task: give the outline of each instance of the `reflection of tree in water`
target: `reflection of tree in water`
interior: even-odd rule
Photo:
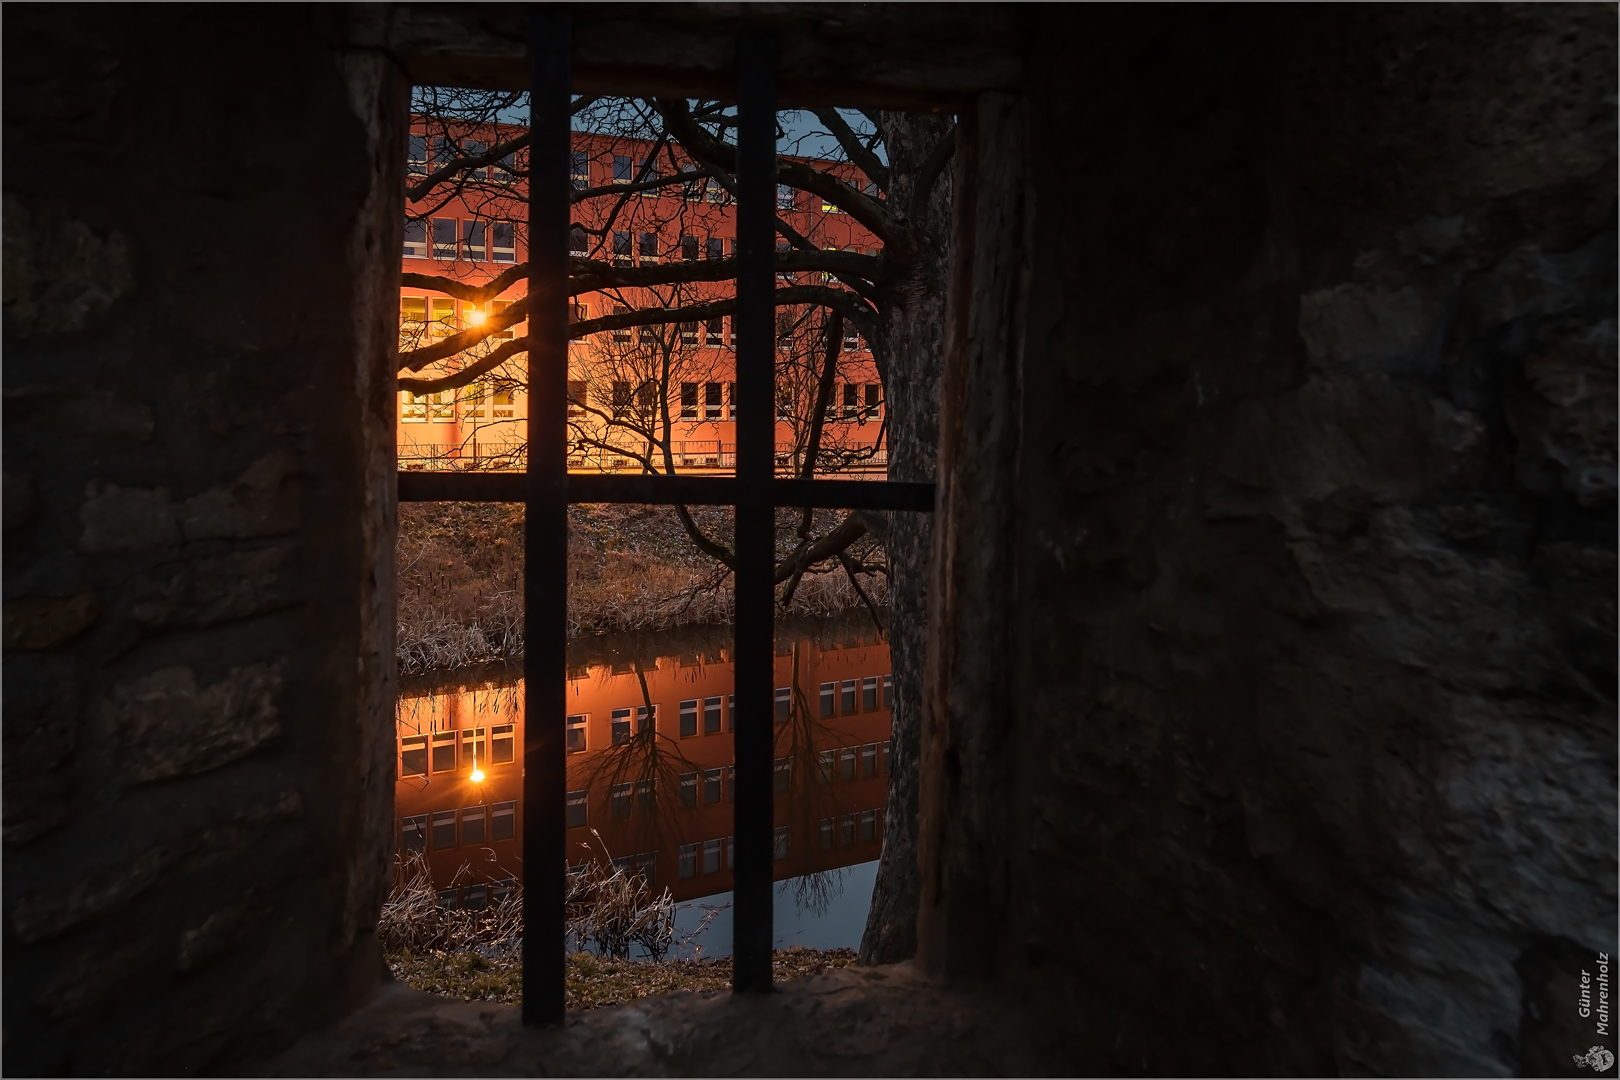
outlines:
[[[847,867],[830,870],[813,872],[784,882],[778,887],[778,895],[791,891],[797,914],[818,917],[826,915],[833,900],[843,893]]]

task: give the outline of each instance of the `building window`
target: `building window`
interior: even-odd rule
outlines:
[[[830,850],[833,846],[835,820],[831,818],[824,818],[819,820],[820,850]]]
[[[487,261],[487,230],[485,222],[469,220],[462,223],[462,251],[464,259],[477,262]]]
[[[491,727],[491,764],[512,764],[515,759],[515,724],[505,724]]]
[[[681,419],[693,420],[697,419],[698,405],[698,384],[691,382],[682,382],[680,395]]]
[[[491,396],[493,417],[498,418],[515,418],[515,389],[508,384],[494,390]]]
[[[482,156],[487,150],[486,144],[478,140],[467,139],[463,141],[462,147],[463,155],[467,158],[474,158]],[[474,180],[486,180],[488,173],[487,166],[477,166],[464,170],[464,175],[468,178]]]
[[[457,331],[456,300],[448,298],[433,298],[430,303],[430,323],[428,329],[431,338],[440,339],[450,336]]]
[[[839,766],[840,778],[844,780],[852,780],[856,778],[857,755],[857,747],[843,747],[839,752]]]
[[[427,258],[427,222],[421,219],[406,218],[404,223],[403,256],[409,258]]]
[[[498,322],[514,301],[492,300],[490,307],[490,316],[492,321]],[[510,327],[493,331],[487,336],[490,341],[500,341],[513,340],[514,330]]]
[[[820,779],[826,783],[830,783],[834,780],[836,769],[836,751],[832,750],[820,751],[818,758],[818,768]]]
[[[428,770],[427,736],[423,735],[403,737],[400,743],[400,776],[425,775]]]
[[[681,737],[696,736],[698,728],[698,699],[690,699],[679,702],[679,732]]]
[[[724,783],[727,802],[735,802],[735,766],[726,766],[724,769]]]
[[[706,184],[706,196],[709,203],[719,205],[723,205],[729,202],[729,193],[721,182],[716,177],[710,177]]]
[[[589,157],[585,151],[572,151],[570,159],[570,176],[573,188],[577,191],[582,191],[590,187],[590,178]]]
[[[791,757],[779,757],[774,759],[774,786],[776,791],[788,791],[791,786],[791,769],[792,761]]]
[[[491,261],[498,263],[517,263],[516,230],[514,223],[507,221],[495,221],[490,225],[491,245]]]
[[[856,835],[856,819],[854,815],[841,815],[839,823],[840,827],[840,835],[839,840],[840,846],[850,846],[855,843]]]
[[[791,702],[792,692],[790,687],[777,687],[774,693],[775,719],[779,722],[784,722],[789,719],[791,712]]]
[[[727,710],[727,731],[735,731],[735,694],[731,694],[727,696],[726,712]]]
[[[841,693],[840,712],[845,715],[856,713],[857,685],[856,680],[844,680],[841,685]]]
[[[703,770],[702,777],[703,790],[702,799],[705,805],[719,803],[721,794],[721,769],[716,769]]]
[[[715,316],[706,321],[706,345],[716,347],[725,345],[724,334],[724,316]]]
[[[509,184],[513,182],[513,172],[515,168],[515,155],[510,153],[500,158],[492,167],[491,171],[493,180],[497,183],[504,184]]]
[[[796,202],[797,196],[796,189],[789,185],[783,184],[777,184],[777,203],[778,209],[791,211],[796,209]]]
[[[479,762],[488,764],[486,744],[486,729],[480,728],[463,729],[461,733],[461,768],[470,770]]]
[[[585,257],[589,255],[590,245],[588,236],[584,229],[578,226],[573,226],[570,230],[569,238],[570,242],[570,256]]]
[[[705,260],[716,261],[724,259],[724,239],[715,237],[705,239]]]
[[[865,387],[865,416],[869,418],[877,417],[881,408],[880,385],[876,383],[868,383]]]
[[[632,159],[626,155],[613,155],[612,175],[613,183],[618,184],[625,184],[631,182],[632,176]]]
[[[698,202],[702,200],[704,189],[704,178],[695,178],[684,181],[682,189],[682,198],[689,202]]]
[[[588,789],[567,792],[566,799],[566,828],[572,828],[586,827],[588,823]]]
[[[428,825],[428,815],[416,815],[403,818],[402,823],[402,850],[408,852],[421,852],[425,850]]]
[[[878,706],[878,677],[867,677],[862,680],[862,711],[875,711]]]
[[[631,235],[628,231],[616,230],[613,234],[613,265],[622,267],[631,265],[632,249]]]
[[[465,388],[460,399],[461,414],[464,419],[487,419],[488,412],[486,380],[479,380]]]
[[[704,722],[703,726],[705,734],[715,734],[721,731],[721,698],[717,696],[704,698]]]
[[[448,137],[441,135],[433,138],[433,166],[435,171],[442,169],[456,160],[457,156],[454,147],[454,141]]]
[[[586,714],[575,714],[566,716],[566,753],[578,753],[583,752],[587,749]]]
[[[432,735],[432,769],[435,773],[456,771],[456,734],[452,731],[448,732],[437,732]]]
[[[893,709],[893,681],[892,674],[883,676],[882,682],[883,704],[887,708]]]
[[[877,760],[878,746],[875,742],[861,746],[861,774],[866,777],[874,777],[877,772]]]
[[[853,383],[845,383],[843,387],[843,407],[842,418],[847,421],[852,421],[856,419],[859,412],[859,397],[860,385]]]
[[[680,242],[681,260],[686,261],[697,261],[699,256],[699,238],[689,235],[681,235]]]
[[[783,826],[775,829],[773,833],[773,860],[787,859],[789,852],[790,826]]]
[[[728,382],[727,387],[727,394],[728,414],[729,418],[735,420],[737,416],[736,403],[736,386],[735,382]]]
[[[401,420],[412,422],[426,422],[427,396],[404,390],[401,394],[402,403],[401,410]]]
[[[428,171],[427,149],[428,145],[426,135],[408,135],[407,166],[408,174],[414,176],[425,176]]]
[[[678,854],[678,876],[683,879],[695,876],[697,871],[698,849],[698,844],[685,844],[679,845]]]
[[[568,380],[568,402],[567,415],[571,417],[577,417],[585,415],[587,398],[588,385],[586,380]]]
[[[484,910],[487,902],[487,889],[484,884],[466,886],[464,891],[463,910]]]
[[[434,258],[442,260],[455,260],[457,252],[457,220],[448,218],[434,218],[431,223],[432,230],[433,254]]]
[[[847,351],[854,351],[858,348],[859,336],[853,320],[845,320],[843,327],[844,332],[843,341],[843,348]]]
[[[643,815],[656,815],[656,777],[639,780],[635,786],[637,798],[637,808]]]
[[[641,263],[657,263],[659,259],[659,237],[657,233],[649,232],[641,232],[639,236],[638,251]]]
[[[870,842],[876,839],[876,822],[877,814],[875,810],[865,810],[860,813],[860,831],[859,840],[863,843]]]
[[[835,703],[837,686],[837,682],[824,682],[819,685],[820,709],[820,716],[824,718],[836,715]]]
[[[730,870],[734,869],[735,855],[735,845],[734,836],[727,836],[724,841],[726,852],[726,869]]]
[[[695,322],[683,322],[679,324],[680,343],[684,346],[693,347],[699,345],[699,324]]]
[[[621,745],[629,741],[631,734],[631,710],[626,707],[612,710],[611,719],[611,745],[616,746]]]
[[[456,847],[456,812],[452,810],[434,812],[431,816],[431,837],[433,850],[446,850]]]
[[[715,382],[705,383],[704,419],[709,420],[721,420],[722,406],[722,384]]]
[[[483,806],[475,807],[465,808],[461,811],[462,841],[464,845],[473,845],[485,843],[486,825],[486,811]]]
[[[722,841],[718,839],[705,840],[703,846],[703,874],[709,874],[718,873],[720,865]]]
[[[613,785],[610,790],[610,816],[617,821],[629,818],[631,808],[631,795],[632,789],[629,783]]]
[[[698,773],[694,771],[678,774],[678,796],[680,807],[693,807],[697,806],[698,782]]]
[[[795,420],[795,396],[791,387],[779,386],[776,393],[776,401],[777,421],[782,422],[791,422]]]
[[[880,752],[883,771],[886,775],[892,773],[892,740],[882,742]]]
[[[515,801],[495,802],[492,807],[491,836],[492,840],[500,840],[513,839],[515,835]]]

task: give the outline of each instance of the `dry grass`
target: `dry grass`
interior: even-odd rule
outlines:
[[[402,504],[396,555],[399,571],[397,655],[401,674],[413,675],[511,659],[522,655],[523,516],[518,504]],[[663,629],[684,625],[729,623],[735,600],[725,568],[696,550],[669,506],[571,506],[570,511],[568,626],[571,636]],[[842,571],[804,577],[783,616],[829,616],[864,605]],[[708,535],[731,540],[730,509],[693,507],[691,513]],[[862,585],[881,610],[887,603],[886,583],[880,574],[866,577]],[[794,518],[784,514],[783,551],[791,546]]]
[[[573,952],[566,960],[567,1009],[583,1009],[618,1004],[655,994],[684,990],[703,992],[730,988],[731,959],[666,959],[667,951],[675,944],[674,905],[667,889],[655,895],[640,876],[594,863],[569,877],[568,938],[576,944],[594,946],[598,952]],[[439,908],[426,857],[416,853],[396,861],[395,881],[379,919],[377,932],[393,975],[414,988],[464,1000],[517,1003],[522,997],[521,953],[522,885],[503,901],[481,912]],[[792,948],[772,954],[776,980],[798,978],[854,963],[856,953],[849,949],[820,950]],[[637,944],[656,959],[630,960],[627,954]],[[689,946],[707,923],[678,943]]]

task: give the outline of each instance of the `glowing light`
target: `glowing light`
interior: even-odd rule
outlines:
[[[470,312],[468,317],[470,322],[473,326],[478,326],[483,324],[487,318],[486,313],[480,310],[475,309]]]
[[[485,778],[485,774],[482,770],[475,767],[470,776],[471,781],[475,783],[481,783]]]

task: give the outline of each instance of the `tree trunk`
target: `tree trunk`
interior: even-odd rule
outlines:
[[[927,607],[925,587],[932,530],[931,514],[891,512],[886,545],[889,569],[893,685],[891,775],[884,828],[884,843],[860,954],[861,963],[888,963],[914,955],[920,885],[916,857],[918,818],[918,758]],[[899,480],[934,480],[938,445],[939,386],[944,340],[951,170],[947,166],[934,182],[924,212],[910,226],[905,243],[887,245],[885,255],[897,270],[879,298],[885,339],[875,345],[888,408],[889,478]],[[922,163],[952,128],[948,117],[884,111],[876,117],[890,163],[889,207],[904,212],[909,208]]]

